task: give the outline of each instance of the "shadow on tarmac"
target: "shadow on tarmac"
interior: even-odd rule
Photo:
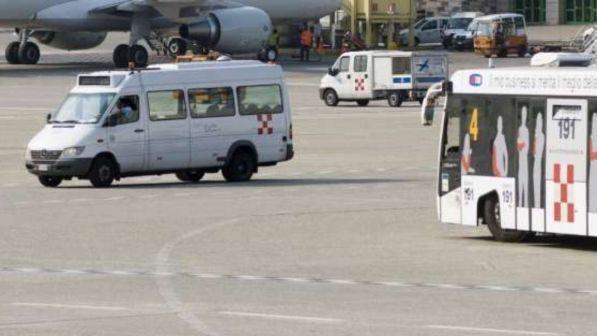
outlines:
[[[393,183],[417,182],[421,180],[409,179],[391,179],[373,178],[369,179],[357,178],[353,179],[347,178],[326,178],[322,179],[314,178],[301,178],[299,179],[257,179],[246,182],[230,183],[223,181],[203,181],[195,183],[172,182],[162,183],[142,183],[120,184],[115,184],[109,188],[124,190],[122,189],[160,189],[179,188],[192,189],[201,188],[216,189],[230,189],[245,188],[266,187],[271,188],[295,186],[343,185],[361,185],[370,184]],[[59,188],[62,189],[92,189],[92,185],[86,186],[70,186],[66,185]]]
[[[549,234],[537,235],[521,243],[503,243],[495,241],[491,236],[477,237],[462,237],[457,239],[491,242],[498,244],[521,244],[529,246],[545,247],[549,248],[566,249],[591,252],[597,252],[597,238],[595,237],[572,236]]]

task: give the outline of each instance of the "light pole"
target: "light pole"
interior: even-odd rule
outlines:
[[[398,47],[395,40],[395,32],[394,17],[396,13],[396,7],[395,3],[391,3],[388,5],[388,9],[387,13],[389,17],[387,43],[387,49],[390,50],[394,50],[398,49]]]
[[[416,0],[410,0],[409,11],[409,20],[408,41],[408,45],[410,49],[414,49],[415,47],[415,34],[414,27],[416,16]]]

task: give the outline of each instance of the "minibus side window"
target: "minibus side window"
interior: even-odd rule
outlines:
[[[190,111],[192,118],[198,118],[221,117],[234,116],[236,113],[236,109],[233,92],[232,88],[205,88],[201,89],[191,89],[188,91]]]
[[[113,120],[113,124],[114,126],[132,123],[139,121],[139,97],[135,95],[130,96],[123,96],[119,98],[110,115]]]
[[[148,92],[149,111],[150,121],[156,121],[186,119],[186,109],[184,97],[184,91],[180,90],[169,90],[167,91],[158,91]]]
[[[243,86],[237,88],[237,92],[239,104],[239,110],[241,115],[273,114],[283,113],[282,96],[281,86],[277,85],[260,85],[258,86]]]

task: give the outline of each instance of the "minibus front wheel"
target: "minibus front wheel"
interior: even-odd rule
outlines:
[[[39,176],[38,179],[41,184],[46,187],[53,188],[58,187],[61,183],[63,180],[62,178],[53,176]]]
[[[89,179],[92,185],[97,188],[106,188],[110,186],[113,182],[117,175],[117,167],[115,163],[111,158],[103,156],[99,156],[94,162],[89,173]]]

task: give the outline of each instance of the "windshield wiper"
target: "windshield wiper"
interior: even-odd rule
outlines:
[[[65,120],[63,121],[52,121],[53,123],[66,124],[77,124],[81,123],[77,120]]]

